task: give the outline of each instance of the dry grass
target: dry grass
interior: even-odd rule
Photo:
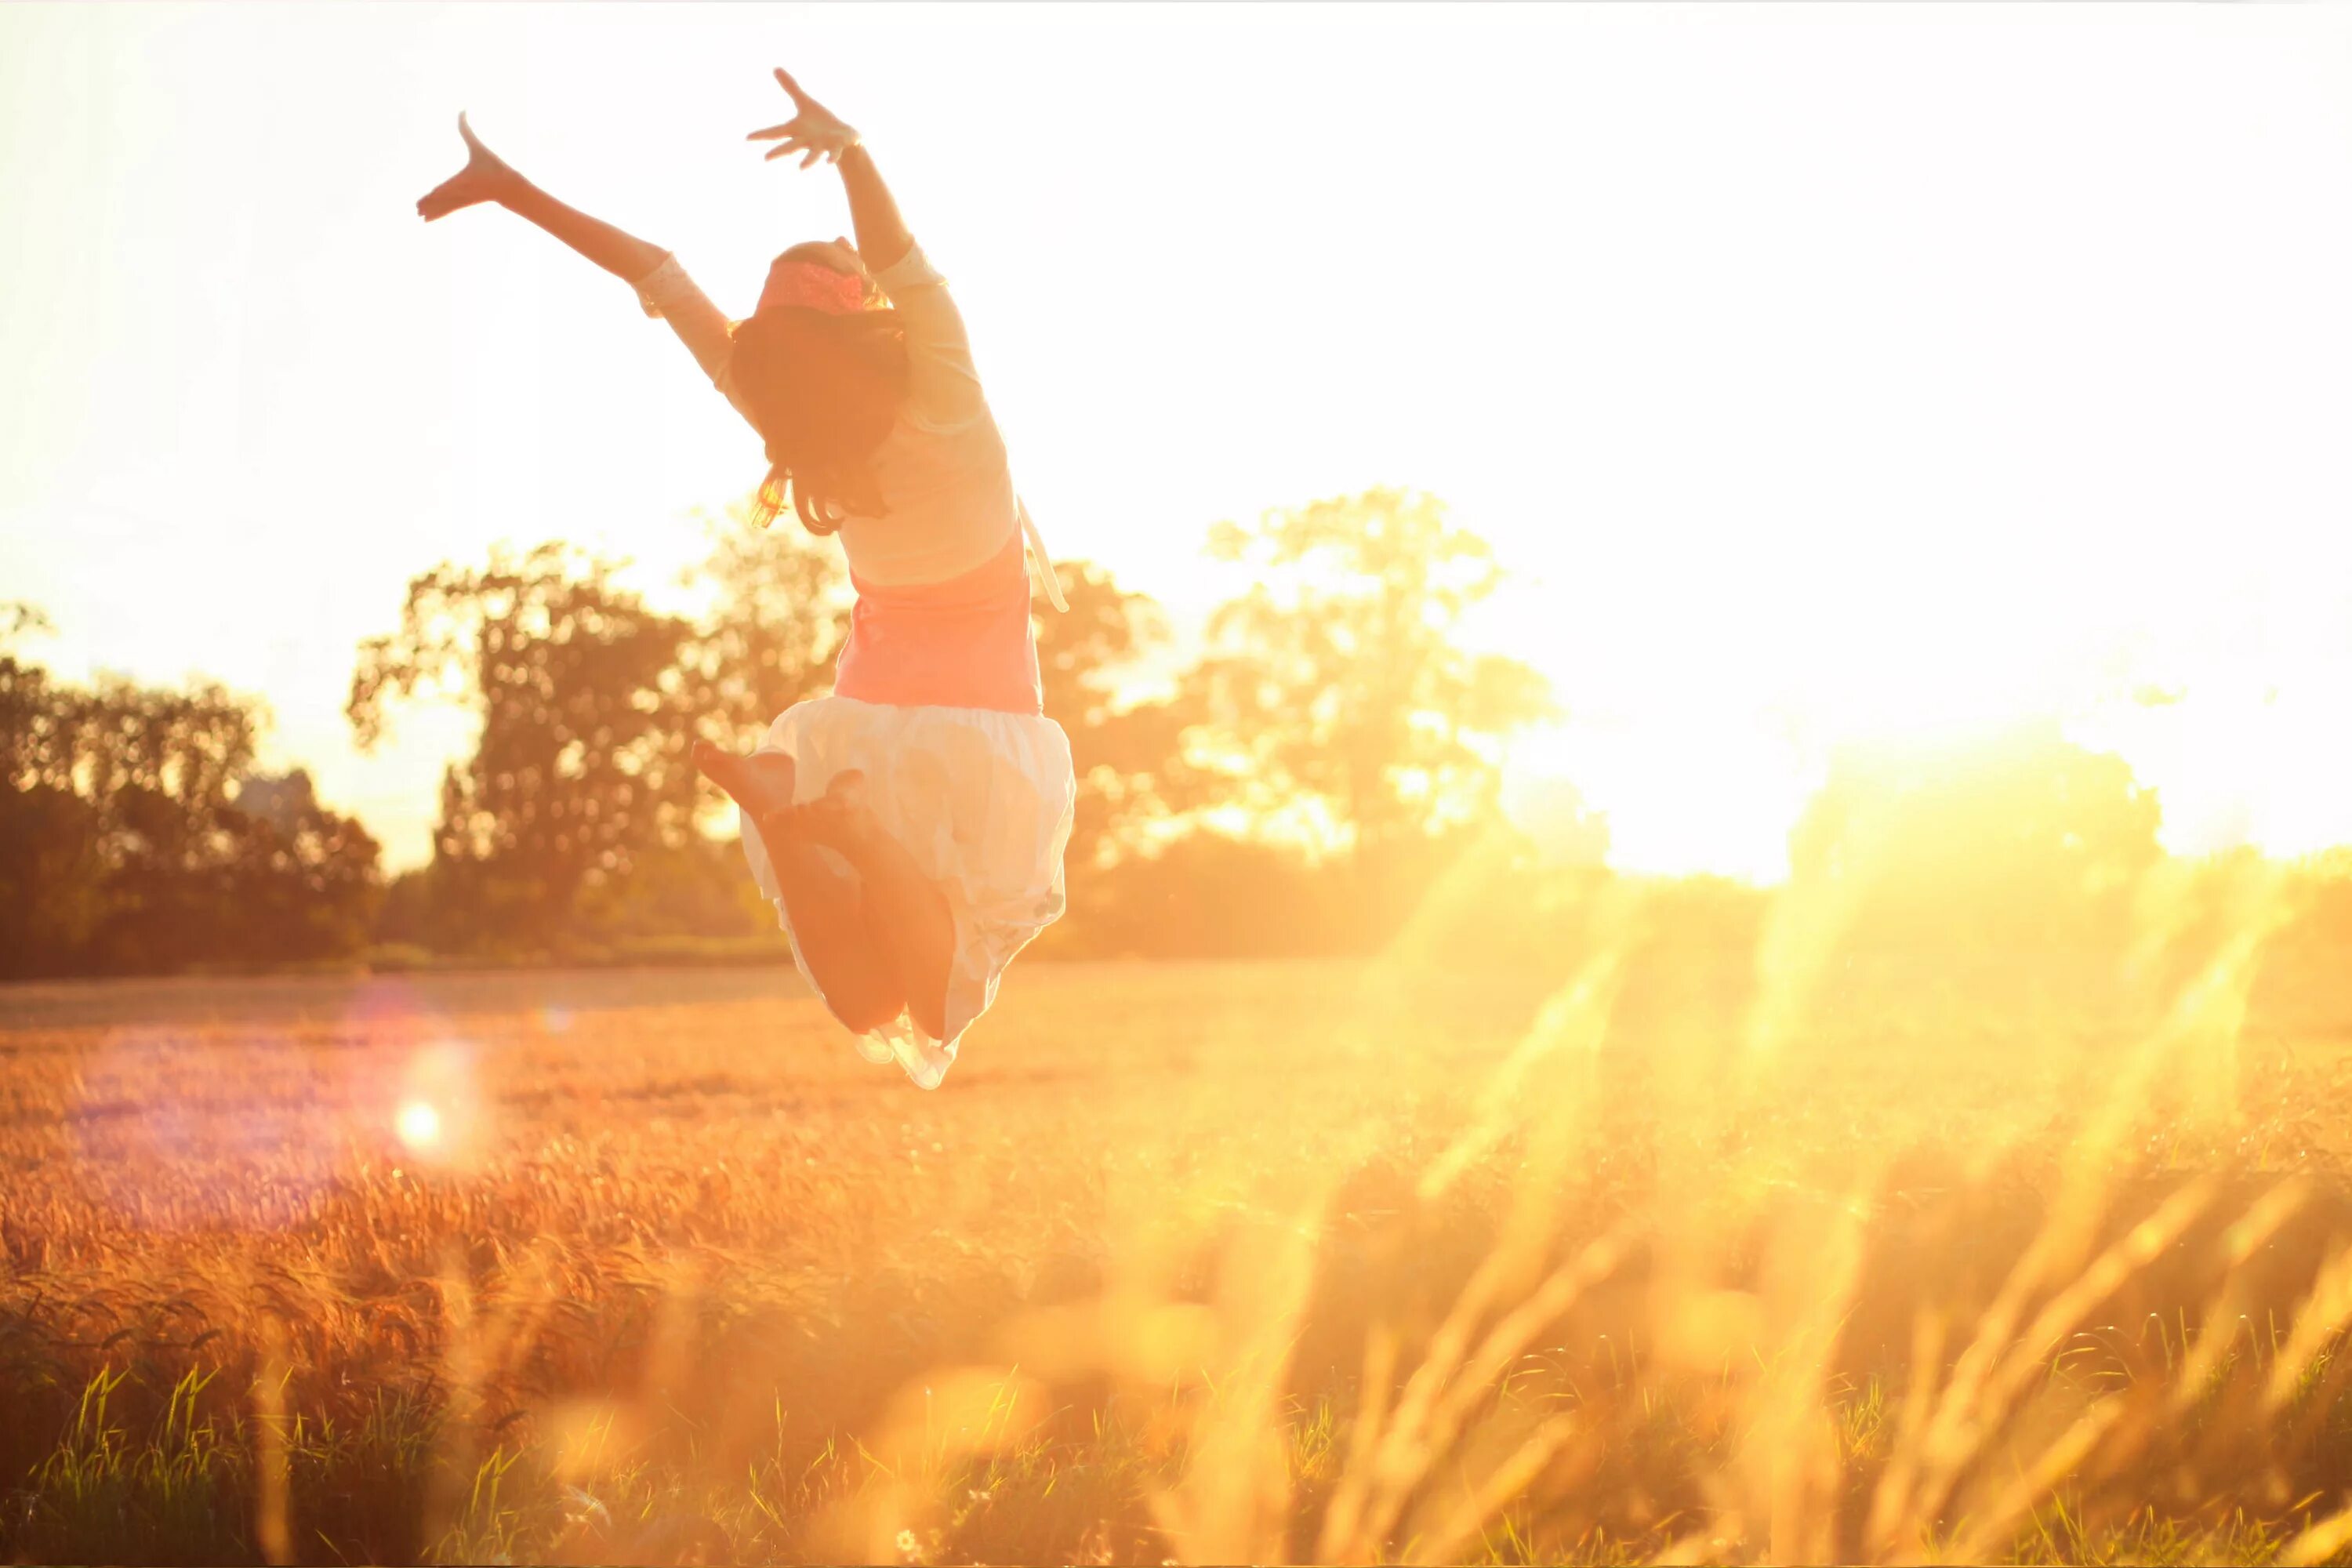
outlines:
[[[1752,960],[1677,952],[1634,889],[1595,915],[1596,942],[1565,984],[1419,963],[1424,931],[1384,963],[1018,967],[943,1091],[927,1096],[857,1061],[786,973],[739,971],[19,988],[1,994],[0,1555],[56,1560],[1775,1560],[2323,1561],[2352,1545],[2352,1121],[2335,1108],[2352,1055],[2313,998],[2288,1032],[2244,1010],[2277,890],[2253,877],[2227,923],[2185,947],[2151,889],[2145,938],[2173,949],[2129,1006],[2079,1010],[1843,965],[1832,903],[1792,890]],[[433,1104],[442,1136],[421,1153],[394,1131],[408,1102]]]

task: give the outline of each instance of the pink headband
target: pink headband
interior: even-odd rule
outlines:
[[[757,307],[761,311],[772,307],[791,306],[812,309],[829,314],[858,313],[866,309],[865,281],[857,275],[842,272],[821,262],[797,260],[772,270]]]

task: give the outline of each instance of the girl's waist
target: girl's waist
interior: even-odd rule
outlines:
[[[960,707],[1032,714],[1042,713],[1042,682],[1024,605],[1015,616],[902,619],[875,613],[862,603],[853,616],[850,632],[836,663],[835,689],[838,695],[892,705]]]
[[[847,639],[836,664],[835,690],[839,695],[893,705],[967,707],[1031,714],[1042,712],[1042,689],[1033,632],[1025,565],[1016,533],[1009,556],[1000,556],[976,572],[944,583],[877,590],[861,582]]]

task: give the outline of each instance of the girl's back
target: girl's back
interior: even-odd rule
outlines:
[[[837,531],[857,595],[850,635],[836,665],[835,693],[868,702],[1041,713],[1042,689],[1029,614],[1028,541],[1003,439],[982,393],[961,317],[942,279],[918,247],[875,276],[902,326],[908,358],[908,392],[889,431],[866,461],[882,505],[873,511],[846,508]],[[638,286],[645,310],[667,319],[719,390],[750,420],[750,398],[735,378],[735,343],[724,319],[671,257]],[[1039,574],[1051,580],[1040,552]]]

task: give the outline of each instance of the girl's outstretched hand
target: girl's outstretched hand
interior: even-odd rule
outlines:
[[[772,71],[777,81],[793,100],[797,113],[790,121],[751,132],[746,140],[782,142],[764,156],[769,161],[794,153],[803,153],[801,167],[806,169],[822,159],[835,163],[860,141],[856,132],[807,95],[786,71],[779,67]]]
[[[455,175],[419,199],[415,207],[427,222],[471,205],[498,200],[520,182],[520,176],[475,136],[461,112],[457,126],[470,154],[465,166]]]

